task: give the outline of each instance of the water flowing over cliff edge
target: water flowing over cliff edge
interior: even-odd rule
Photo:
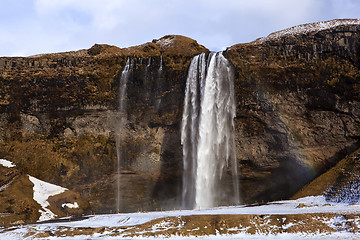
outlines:
[[[119,178],[121,190],[120,211],[152,210],[180,208],[182,204],[183,176],[183,147],[181,143],[181,126],[187,77],[190,64],[195,55],[210,52],[194,40],[180,36],[167,36],[139,46],[122,49],[113,46],[96,44],[91,49],[72,52],[40,55],[23,58],[0,58],[0,157],[15,163],[19,172],[15,177],[29,174],[39,179],[59,185],[79,193],[90,203],[85,211],[108,212],[116,210],[116,187]],[[359,79],[360,29],[359,20],[335,20],[323,24],[307,25],[294,29],[308,29],[304,31],[289,30],[246,44],[240,44],[228,48],[223,54],[234,70],[234,96],[236,116],[234,120],[236,161],[238,168],[239,188],[242,201],[246,203],[274,200],[290,197],[308,182],[360,147],[360,83]],[[129,57],[133,62],[133,71],[127,83],[127,120],[121,135],[123,140],[116,146],[116,128],[119,115],[119,98],[121,74]],[[35,203],[30,203],[22,209],[7,208],[22,201],[6,190],[0,192],[1,212],[13,215],[27,216],[23,209],[31,209]],[[123,149],[121,155],[126,161],[127,171],[117,173],[117,149]],[[7,184],[15,175],[5,168],[1,186]],[[230,176],[226,185],[232,186]],[[25,222],[31,217],[24,217]]]
[[[185,208],[207,208],[217,206],[223,204],[239,204],[239,184],[237,163],[235,154],[234,127],[235,110],[234,91],[234,73],[231,65],[221,53],[210,53],[207,60],[205,53],[195,56],[190,65],[186,84],[184,105],[181,128],[181,142],[183,149],[183,164],[184,168],[183,177],[182,206]],[[228,171],[232,176],[232,180],[233,191],[229,193],[223,190],[229,187],[223,183]]]

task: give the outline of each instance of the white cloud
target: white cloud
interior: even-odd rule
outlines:
[[[224,46],[228,46],[242,42],[247,42],[285,28],[300,24],[336,18],[355,17],[360,17],[360,2],[355,0],[304,0],[300,1],[278,0],[135,0],[20,0],[14,1],[0,0],[0,36],[0,56],[24,52],[31,54],[87,48],[96,43],[106,43],[124,47],[143,43],[167,34],[181,34],[194,38],[200,43],[213,50],[219,50]]]
[[[50,16],[55,14],[55,16],[59,17],[63,16],[67,12],[71,12],[74,14],[84,14],[89,16],[91,20],[90,24],[94,27],[98,29],[113,29],[118,23],[122,19],[119,19],[119,15],[116,13],[125,5],[125,0],[36,0],[35,3],[36,9],[39,14],[44,15]]]
[[[101,12],[105,11],[110,12],[124,5],[125,0],[35,0],[35,4],[37,11],[43,14],[47,14],[60,11],[67,8],[75,9],[83,11],[90,11],[94,13]]]
[[[341,0],[343,1],[335,0],[329,0],[327,4],[328,4],[330,12],[330,14],[336,18],[360,18],[359,14],[360,12],[360,1],[352,0]]]
[[[241,20],[247,24],[252,24],[254,23],[258,25],[273,23],[278,24],[282,22],[286,24],[291,24],[295,22],[304,21],[320,11],[322,4],[322,0],[304,0],[300,1],[278,0],[229,0],[218,1],[214,0],[201,0],[204,5],[209,5],[213,8],[217,9],[225,15],[230,13],[231,14],[237,15],[237,19]]]

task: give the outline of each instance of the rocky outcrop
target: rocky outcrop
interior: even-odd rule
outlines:
[[[241,163],[243,194],[245,200],[269,200],[288,197],[301,186],[334,164],[347,154],[359,148],[360,124],[360,91],[359,72],[360,30],[359,21],[347,20],[335,20],[330,22],[318,23],[296,27],[272,34],[267,37],[248,44],[235,45],[227,50],[227,56],[236,68],[236,94],[238,98],[237,123],[237,157]],[[246,189],[257,189],[250,192]]]
[[[187,71],[192,57],[208,50],[193,40],[182,36],[167,36],[139,46],[122,49],[112,46],[98,44],[89,49],[73,52],[41,55],[24,58],[0,58],[0,157],[13,161],[21,171],[43,180],[63,186],[80,193],[90,204],[91,210],[97,212],[110,212],[115,210],[116,159],[115,134],[118,118],[118,96],[121,73],[129,57],[134,63],[134,70],[127,87],[128,117],[123,134],[125,139],[121,144],[123,162],[121,178],[121,211],[135,211],[141,208],[149,210],[180,207],[182,164],[182,147],[180,143],[180,128]],[[305,184],[359,147],[360,127],[360,92],[359,71],[360,27],[357,21],[345,21],[335,20],[329,23],[308,25],[283,31],[247,44],[241,44],[230,47],[223,53],[235,67],[235,93],[237,102],[236,123],[236,140],[242,196],[244,202],[264,201],[289,197]]]
[[[315,179],[305,186],[291,198],[296,199],[308,196],[313,196],[324,195],[327,201],[331,202],[352,203],[358,203],[360,198],[359,178],[360,174],[360,167],[359,163],[360,157],[360,148],[351,155],[348,155],[329,170]]]
[[[1,213],[0,218],[1,224],[20,224],[26,222],[35,222],[39,220],[44,220],[53,214],[55,217],[80,216],[89,209],[89,204],[79,194],[67,189],[63,189],[63,191],[58,193],[52,193],[53,189],[45,189],[49,184],[36,179],[30,176],[20,172],[16,166],[10,168],[0,164],[0,211]],[[39,196],[47,202],[47,206],[43,206],[36,201]],[[42,185],[36,186],[33,181]],[[58,185],[53,187],[61,189]],[[49,197],[44,196],[49,193]],[[48,190],[51,192],[46,192]]]
[[[115,130],[118,124],[118,100],[119,84],[122,71],[128,58],[135,62],[134,70],[127,87],[128,107],[128,120],[124,132],[125,138],[121,145],[123,162],[121,178],[122,211],[135,211],[142,208],[147,209],[162,208],[175,205],[178,187],[181,183],[181,166],[182,154],[179,135],[184,91],[188,67],[193,56],[208,50],[193,40],[182,36],[166,36],[158,40],[138,46],[124,49],[106,45],[94,45],[91,49],[74,52],[41,55],[24,58],[0,58],[0,97],[0,156],[14,162],[21,171],[43,180],[63,186],[78,192],[89,201],[92,212],[113,212],[115,208],[116,161]]]

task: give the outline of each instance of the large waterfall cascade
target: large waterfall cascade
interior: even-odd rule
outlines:
[[[213,207],[220,204],[224,188],[222,180],[227,169],[231,167],[232,182],[233,188],[233,204],[239,204],[239,188],[235,148],[234,127],[235,108],[234,93],[234,74],[232,66],[223,55],[220,51],[219,53],[210,53],[208,57],[203,53],[194,57],[190,65],[186,84],[181,132],[181,142],[183,146],[183,167],[184,165],[182,200],[183,208],[204,208]]]

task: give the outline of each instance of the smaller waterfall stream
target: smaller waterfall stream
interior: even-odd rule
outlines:
[[[128,58],[125,66],[122,72],[120,79],[118,104],[118,115],[117,124],[115,132],[116,140],[117,162],[117,173],[116,206],[116,211],[119,212],[120,210],[120,205],[121,191],[120,187],[121,183],[120,181],[121,167],[123,160],[121,156],[121,143],[124,137],[124,132],[123,130],[126,124],[127,118],[127,84],[133,70],[134,65],[134,61]]]
[[[211,53],[207,58],[204,53],[194,57],[190,65],[186,84],[181,132],[181,140],[183,147],[183,161],[184,167],[182,200],[183,208],[202,208],[213,207],[220,204],[223,192],[223,187],[221,181],[227,168],[231,166],[233,193],[233,204],[239,204],[239,188],[237,172],[237,164],[235,151],[234,124],[235,111],[233,74],[233,70],[230,64],[221,53]]]
[[[164,57],[160,56],[160,62],[159,67],[157,72],[156,85],[156,95],[157,97],[155,105],[155,110],[158,111],[159,111],[161,103],[161,93],[160,89],[162,88],[162,78],[164,77],[163,74],[163,58]]]

